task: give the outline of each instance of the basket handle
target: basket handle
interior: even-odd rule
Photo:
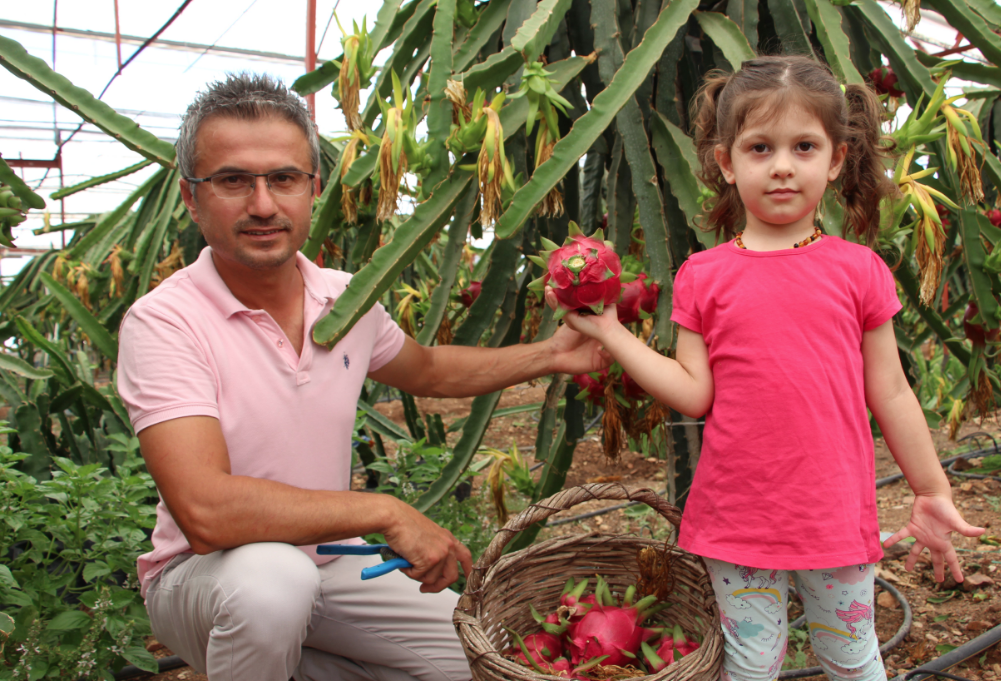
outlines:
[[[467,580],[465,594],[469,594],[479,589],[487,572],[503,554],[503,549],[515,535],[535,523],[543,521],[553,515],[583,502],[600,499],[637,501],[648,505],[676,527],[680,527],[681,511],[651,489],[645,488],[631,490],[618,483],[592,483],[565,489],[550,497],[533,504],[511,519],[500,529],[474,566],[472,573]]]

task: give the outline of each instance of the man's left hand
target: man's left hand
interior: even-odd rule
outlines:
[[[577,332],[565,325],[561,325],[549,341],[552,354],[553,370],[560,373],[575,375],[599,371],[611,365],[613,361],[612,357],[601,345],[598,341]]]

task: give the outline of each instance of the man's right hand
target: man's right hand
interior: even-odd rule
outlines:
[[[413,567],[401,570],[404,574],[421,583],[420,591],[426,593],[440,592],[458,579],[458,564],[462,565],[464,574],[468,577],[473,569],[470,551],[448,531],[432,521],[409,505],[393,497],[385,496],[390,505],[392,521],[383,534],[390,547],[411,563]]]

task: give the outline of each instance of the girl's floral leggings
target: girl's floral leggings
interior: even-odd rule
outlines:
[[[874,564],[827,569],[792,571],[797,589],[804,605],[813,650],[828,677],[836,681],[883,681],[887,678],[879,651],[874,625]],[[788,571],[751,568],[713,559],[705,558],[721,614],[725,653],[721,677],[723,681],[770,681],[779,675],[785,656],[788,639],[787,601],[788,591]]]

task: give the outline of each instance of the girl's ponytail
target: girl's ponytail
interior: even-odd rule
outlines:
[[[712,72],[706,76],[705,81],[693,101],[693,121],[697,154],[701,165],[700,179],[717,196],[706,202],[710,210],[708,217],[704,217],[703,230],[715,229],[716,243],[734,237],[736,225],[744,218],[744,208],[735,185],[727,183],[715,159],[715,148],[722,143],[717,125],[720,94],[734,76],[723,72]]]
[[[858,239],[871,247],[876,243],[880,219],[879,207],[883,198],[896,194],[896,187],[887,176],[882,158],[894,148],[887,145],[881,133],[883,111],[874,92],[864,85],[850,84],[845,86],[845,95],[848,111],[848,128],[845,140],[848,146],[841,177],[841,192],[844,203],[844,229],[853,231]]]

